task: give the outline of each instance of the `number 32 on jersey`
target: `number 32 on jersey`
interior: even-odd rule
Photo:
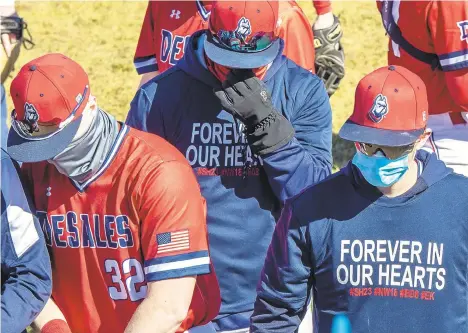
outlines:
[[[129,258],[122,262],[122,267],[120,267],[118,261],[111,259],[107,259],[105,262],[105,272],[111,274],[111,278],[114,285],[108,287],[110,297],[114,300],[127,300],[129,297],[131,301],[137,301],[145,298],[147,294],[147,287],[145,283],[145,277],[143,269],[139,261],[133,258]],[[125,278],[125,274],[130,276]]]

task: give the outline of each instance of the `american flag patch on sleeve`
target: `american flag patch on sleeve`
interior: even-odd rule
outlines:
[[[157,254],[159,254],[178,251],[185,250],[189,249],[190,244],[189,241],[189,230],[181,230],[183,231],[168,232],[157,234],[156,239],[158,247]]]

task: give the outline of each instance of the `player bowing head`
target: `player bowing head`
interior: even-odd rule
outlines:
[[[33,195],[38,217],[53,263],[53,296],[35,322],[35,326],[43,332],[183,332],[195,326],[210,330],[209,322],[218,312],[220,299],[216,278],[210,265],[205,222],[205,205],[192,171],[183,156],[163,139],[130,128],[99,108],[91,92],[87,74],[79,64],[61,54],[47,54],[26,64],[12,81],[11,92],[15,108],[12,113],[12,124],[7,143],[9,151],[15,159],[23,162],[22,170]]]
[[[248,332],[258,279],[279,213],[282,201],[298,193],[306,186],[324,179],[331,171],[331,111],[328,94],[322,81],[309,71],[299,66],[282,54],[284,43],[275,28],[278,22],[278,8],[282,5],[277,1],[218,1],[213,4],[209,18],[209,29],[198,31],[188,38],[184,56],[174,67],[141,86],[133,100],[126,124],[162,136],[182,152],[195,172],[208,207],[207,222],[213,261],[219,277],[222,300],[220,313],[214,321],[218,332],[230,331]],[[305,321],[304,332],[310,331]]]
[[[430,133],[426,128],[428,103],[424,82],[416,75],[402,67],[392,66],[378,69],[363,78],[356,89],[354,111],[339,133],[341,137],[356,143],[357,152],[353,160],[343,169],[288,201],[277,224],[261,276],[250,332],[295,332],[312,291],[317,318],[314,332],[375,332],[388,333],[399,332],[432,332],[445,333],[466,331],[467,305],[466,288],[468,277],[465,273],[468,262],[468,220],[465,215],[468,202],[468,178],[453,172],[433,154],[421,149]]]

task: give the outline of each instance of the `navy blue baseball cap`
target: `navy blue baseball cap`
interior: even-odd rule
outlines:
[[[216,63],[226,67],[242,69],[252,69],[265,66],[272,62],[277,56],[281,49],[280,40],[276,33],[276,25],[278,21],[278,1],[216,1],[211,11],[209,22],[209,29],[207,33],[207,37],[204,43],[204,49],[207,57]]]
[[[83,113],[90,95],[88,76],[80,65],[62,54],[48,54],[31,61],[23,66],[11,84],[10,91],[15,108],[12,113],[12,122],[7,141],[7,151],[13,159],[23,162],[36,162],[51,159],[64,150],[71,143],[79,128]]]
[[[365,76],[358,84],[355,94],[355,101],[353,113],[340,130],[339,134],[341,138],[349,141],[393,147],[403,146],[412,144],[423,134],[427,124],[428,112],[428,102],[425,84],[418,75],[401,66],[390,66],[380,68]]]

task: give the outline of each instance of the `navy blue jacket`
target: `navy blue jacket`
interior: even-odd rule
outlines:
[[[50,296],[52,287],[50,260],[41,229],[23,189],[15,166],[6,152],[2,148],[1,155],[1,281],[2,285],[1,296],[1,333],[20,333],[32,322],[42,309]]]
[[[284,146],[260,159],[252,154],[242,133],[243,126],[224,110],[212,90],[221,84],[205,67],[202,47],[204,31],[197,33],[190,39],[183,59],[175,66],[141,87],[132,102],[127,124],[136,128],[160,135],[178,148],[185,156],[194,169],[208,206],[207,220],[213,263],[220,282],[222,303],[217,322],[219,329],[232,329],[248,327],[255,296],[255,288],[260,276],[260,272],[283,200],[299,193],[301,189],[326,177],[331,172],[331,112],[328,95],[320,79],[283,56],[279,55],[268,70],[264,80],[270,90],[275,107],[292,123],[296,133],[294,139]]]
[[[276,228],[263,271],[252,321],[251,332],[294,332],[299,324],[311,292],[314,297],[315,315],[314,332],[329,333],[333,316],[338,313],[347,315],[351,323],[353,333],[376,332],[382,333],[411,332],[439,333],[468,332],[468,216],[468,178],[455,174],[433,155],[419,150],[417,157],[425,166],[416,184],[404,195],[393,198],[386,197],[364,180],[356,167],[351,164],[339,172],[288,201]]]

